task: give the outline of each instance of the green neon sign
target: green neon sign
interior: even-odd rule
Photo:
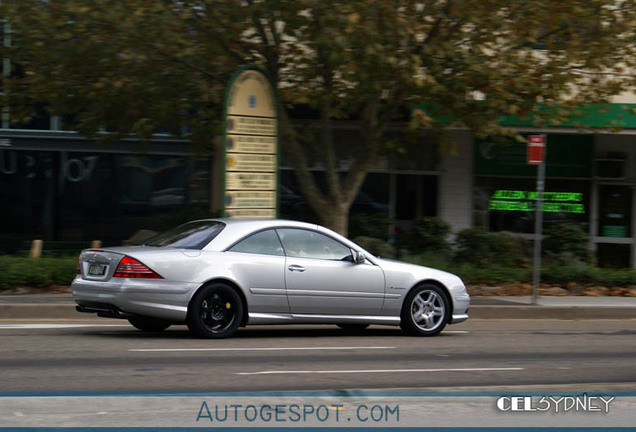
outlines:
[[[496,211],[508,211],[531,212],[536,210],[537,191],[507,190],[497,190],[492,196],[489,202],[489,210]],[[584,214],[585,210],[583,202],[583,193],[571,192],[543,192],[543,211],[550,213],[563,213]]]

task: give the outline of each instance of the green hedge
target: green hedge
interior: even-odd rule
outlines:
[[[455,254],[455,260],[460,263],[465,263],[480,266],[492,267],[507,266],[525,266],[529,261],[531,252],[530,243],[519,235],[507,232],[489,232],[479,228],[471,228],[460,231],[457,235],[455,242],[456,247]]]
[[[57,257],[46,257],[35,259],[13,256],[4,255],[0,257],[0,290],[5,290],[21,286],[25,286],[39,288],[44,288],[53,285],[70,285],[76,274],[77,268],[77,256]]]
[[[6,290],[21,286],[43,288],[55,285],[70,285],[76,273],[77,257],[48,257],[36,259],[4,255],[0,255],[0,290]],[[431,252],[427,254],[401,257],[406,261],[451,272],[461,277],[466,284],[500,285],[508,283],[532,281],[532,265],[504,265],[499,263],[477,264],[456,261],[443,254]],[[541,276],[541,282],[566,286],[571,282],[586,286],[625,287],[636,286],[636,271],[624,269],[599,268],[579,263],[568,265],[545,263]],[[371,239],[362,239],[365,244],[372,252],[391,257],[392,247],[386,243]]]
[[[458,275],[467,284],[498,285],[508,283],[521,282],[532,283],[532,263],[521,265],[505,265],[497,263],[477,264],[456,261],[434,254],[425,254],[414,256],[404,257],[404,260],[420,265],[441,269]],[[544,263],[541,274],[541,282],[551,284],[559,284],[565,287],[572,282],[585,286],[626,287],[636,286],[636,271],[628,269],[599,268],[577,262],[572,265]]]
[[[404,245],[409,252],[414,253],[426,253],[451,254],[451,245],[448,240],[451,230],[450,225],[441,219],[436,217],[419,217],[413,221],[412,225],[404,239]]]
[[[450,272],[457,275],[467,284],[472,284],[495,285],[505,283],[532,281],[532,268],[513,265],[492,264],[476,264],[465,262],[461,262],[436,254],[425,254],[416,256],[404,257],[405,261]]]

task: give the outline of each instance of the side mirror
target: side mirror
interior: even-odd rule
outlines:
[[[357,264],[363,264],[366,260],[366,258],[364,254],[355,250],[352,249],[352,254],[353,262]]]

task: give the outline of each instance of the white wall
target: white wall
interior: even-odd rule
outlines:
[[[597,243],[614,244],[626,244],[631,245],[631,264],[632,268],[636,268],[636,135],[629,133],[624,134],[597,134],[595,141],[594,157],[602,159],[607,158],[609,153],[623,153],[627,159],[624,174],[624,178],[612,180],[597,178],[593,179],[590,221],[591,227],[590,233],[592,238],[592,243],[595,249]],[[632,234],[631,238],[622,238],[600,237],[597,229],[599,214],[604,210],[599,208],[599,186],[602,184],[614,184],[632,186],[632,204],[631,215]]]
[[[601,134],[597,134],[595,141],[594,158],[606,158],[608,154],[613,152],[618,153],[624,153],[627,157],[627,162],[625,176],[631,181],[636,180],[636,135]]]

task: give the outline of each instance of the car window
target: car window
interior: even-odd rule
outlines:
[[[145,242],[145,246],[197,249],[202,249],[223,230],[226,224],[216,221],[196,221],[184,224],[153,237]]]
[[[335,240],[330,237],[314,231],[298,229],[277,229],[278,233],[282,242],[286,255],[292,257],[301,257],[330,260],[345,260],[352,256],[350,248]]]
[[[284,254],[282,246],[278,237],[274,230],[268,230],[256,233],[244,239],[229,249],[229,251],[234,252],[252,253],[256,254],[275,255],[283,256]]]

